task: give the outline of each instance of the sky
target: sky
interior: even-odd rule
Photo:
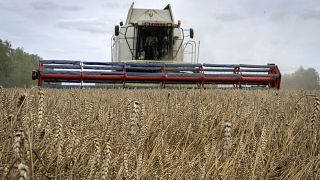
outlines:
[[[163,9],[167,4],[171,4],[175,21],[181,20],[181,26],[186,29],[193,28],[195,33],[194,40],[200,41],[200,49],[199,62],[204,63],[260,64],[275,63],[283,73],[291,73],[301,66],[305,68],[314,67],[320,74],[320,0],[314,0],[199,0],[195,1],[179,0],[136,0],[134,7],[139,8]],[[110,44],[115,25],[126,20],[127,12],[133,0],[120,0],[92,0],[88,1],[82,0],[0,0],[0,39],[8,40],[16,47],[22,47],[29,53],[37,54],[45,59],[64,59],[88,61],[111,61]]]

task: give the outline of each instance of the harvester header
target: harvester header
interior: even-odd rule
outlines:
[[[38,79],[38,86],[55,87],[88,87],[92,86],[97,87],[124,88],[149,88],[153,87],[160,88],[168,88],[172,87],[187,88],[198,88],[227,87],[235,87],[239,88],[252,87],[264,87],[278,89],[280,88],[280,72],[277,66],[273,64],[264,65],[224,64],[161,64],[139,63],[86,62],[74,61],[68,61],[44,60],[39,62],[39,70],[33,72],[33,79]]]

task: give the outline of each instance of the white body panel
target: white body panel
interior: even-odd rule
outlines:
[[[178,25],[174,23],[171,10],[170,5],[163,9],[139,9],[133,8],[133,4],[129,10],[127,19],[125,24],[120,28],[118,36],[113,35],[112,40],[112,46],[111,50],[112,62],[153,62],[176,63],[183,63],[183,39],[184,39],[182,31],[183,31]],[[139,55],[140,51],[137,52],[137,47],[141,40],[141,45],[145,40],[146,35],[143,40],[139,39],[140,29],[143,27],[154,29],[157,33],[157,28],[162,29],[161,32],[170,32],[170,37],[168,41],[170,54],[165,57],[157,59],[148,59],[147,55],[142,61]],[[153,30],[144,30],[147,31],[153,33]],[[148,25],[153,24],[150,26]]]

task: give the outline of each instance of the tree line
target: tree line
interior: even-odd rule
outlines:
[[[37,84],[33,80],[32,82],[31,75],[31,71],[37,68],[38,61],[42,58],[37,55],[25,52],[23,48],[17,47],[19,48],[13,48],[11,43],[5,39],[4,41],[0,39],[0,86],[7,87],[29,87]]]
[[[319,75],[317,71],[313,68],[303,69],[305,68],[301,67],[293,73],[289,74],[284,74],[282,77],[281,89],[301,90],[319,90],[320,88]]]

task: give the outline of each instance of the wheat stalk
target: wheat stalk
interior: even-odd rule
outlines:
[[[224,123],[223,134],[223,157],[225,161],[228,157],[229,157],[231,149],[231,125],[232,127],[231,121],[227,120],[226,119]]]
[[[97,138],[94,139],[95,155],[95,160],[96,160],[94,165],[95,169],[96,172],[99,172],[100,171],[101,163],[102,156],[101,155],[101,151],[100,140]],[[99,174],[97,173],[95,173],[95,179],[100,179]]]
[[[42,124],[44,111],[44,93],[41,88],[39,88],[38,95],[39,95],[38,106],[38,120],[37,127],[39,130]]]
[[[56,115],[56,125],[54,134],[55,136],[56,149],[57,155],[57,163],[59,164],[61,163],[63,159],[62,150],[63,139],[62,134],[62,128],[63,128],[60,116],[58,115]]]
[[[320,100],[316,95],[314,98],[314,105],[311,119],[310,126],[311,132],[313,136],[312,135],[313,145],[314,147],[317,143],[317,134],[318,130],[316,128],[316,120],[318,116],[318,113],[320,109]]]
[[[128,154],[125,152],[123,156],[123,162],[125,174],[124,174],[126,179],[128,179],[130,176],[129,167],[129,163]]]
[[[28,180],[29,178],[29,168],[25,163],[23,149],[25,142],[25,136],[23,131],[19,130],[14,134],[13,149],[13,151],[14,155],[17,160],[14,162],[19,163],[15,166],[17,166],[17,176],[19,180]]]
[[[23,158],[22,155],[22,150],[24,138],[24,134],[23,131],[20,130],[16,132],[14,136],[13,147],[14,156],[19,159]]]
[[[141,153],[140,152],[137,158],[137,162],[136,173],[136,179],[140,179],[141,178],[142,166],[143,161],[143,157]]]
[[[108,179],[108,174],[111,163],[111,155],[112,155],[110,143],[108,141],[106,144],[104,157],[102,167],[102,174],[101,179]]]
[[[94,103],[90,102],[88,107],[87,108],[85,118],[87,121],[90,121],[92,117],[93,108],[93,104]]]
[[[140,118],[139,119],[140,113],[140,109],[139,102],[135,101],[131,101],[131,104],[128,105],[132,107],[127,109],[131,110],[129,115],[130,129],[130,133],[131,137],[135,136],[137,132],[139,120]]]
[[[209,159],[209,146],[207,143],[204,148],[204,163],[202,167],[201,168],[201,178],[204,179],[206,178],[206,172],[207,174],[206,170],[206,167],[208,163]]]
[[[29,179],[29,175],[27,174],[29,174],[29,170],[28,166],[21,162],[21,164],[20,162],[17,166],[18,170],[18,174],[19,173],[17,177],[18,177],[19,180],[27,180]]]

